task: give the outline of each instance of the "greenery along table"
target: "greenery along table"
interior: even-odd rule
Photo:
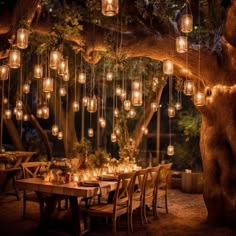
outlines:
[[[20,171],[20,164],[23,162],[28,162],[31,158],[37,152],[19,151],[7,151],[3,153],[0,153],[0,194],[12,194],[16,196],[19,201],[19,197],[18,192],[15,185],[15,180],[17,175]],[[8,183],[9,185],[10,180],[12,180],[13,189],[13,193],[12,191],[7,191]]]

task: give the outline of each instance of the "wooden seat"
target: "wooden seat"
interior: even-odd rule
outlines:
[[[41,172],[43,168],[46,168],[47,164],[47,162],[26,162],[21,164],[23,174],[23,178],[36,178]],[[39,201],[37,194],[33,191],[28,191],[24,190],[23,193],[23,218],[25,218],[26,214],[26,202],[29,201],[34,202],[38,202],[40,206],[40,212],[42,212],[43,211],[44,203],[43,201]]]
[[[133,192],[130,196],[129,213],[128,215],[129,219],[130,226],[130,231],[133,232],[133,211],[137,209],[138,208],[140,208],[140,213],[142,224],[143,224],[146,222],[144,212],[145,205],[145,201],[144,201],[146,185],[147,177],[149,169],[144,169],[135,172],[133,184],[131,191]]]
[[[116,233],[116,222],[118,217],[120,216],[128,213],[128,210],[130,198],[130,194],[132,193],[131,189],[133,185],[134,177],[134,173],[125,173],[119,175],[118,180],[116,191],[114,195],[114,199],[113,203],[107,203],[99,204],[94,206],[90,206],[88,210],[86,211],[87,215],[89,218],[93,216],[100,217],[108,217],[112,219],[112,229],[113,233]],[[128,223],[128,227],[130,225],[129,221]],[[87,225],[90,225],[90,221],[89,219],[89,224]]]

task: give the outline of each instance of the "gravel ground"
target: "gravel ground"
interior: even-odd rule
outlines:
[[[153,218],[150,211],[148,214],[149,224],[142,225],[139,216],[139,212],[134,212],[134,232],[130,235],[139,236],[198,236],[202,235],[217,236],[236,236],[236,231],[228,228],[220,227],[218,228],[209,226],[206,222],[207,212],[201,194],[189,194],[183,193],[179,190],[174,190],[170,189],[168,197],[169,207],[169,214],[166,214],[164,209],[160,207],[163,203],[161,198],[160,201],[159,215],[157,219]],[[39,210],[37,203],[27,203],[27,219],[22,220],[22,197],[20,201],[18,201],[12,196],[0,196],[0,236],[37,236],[41,235],[46,236],[69,236],[68,229],[70,229],[71,221],[70,212],[65,210],[59,211],[55,214],[56,218],[48,231],[38,232]],[[90,233],[86,234],[92,236],[111,235],[111,224],[108,222],[102,222],[100,219],[92,228]],[[117,227],[119,236],[127,235],[126,228],[127,222],[126,217],[121,217],[118,221]]]

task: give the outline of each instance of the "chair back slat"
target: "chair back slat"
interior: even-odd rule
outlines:
[[[21,165],[23,172],[23,178],[33,178],[37,177],[38,174],[39,176],[42,167],[46,167],[47,166],[47,162],[25,162],[27,163],[22,163]]]

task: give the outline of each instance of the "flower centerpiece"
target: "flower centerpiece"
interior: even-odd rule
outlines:
[[[95,151],[96,152],[91,154],[87,157],[86,162],[86,166],[90,169],[96,169],[94,168],[100,169],[106,167],[107,167],[108,164],[111,158],[110,154],[105,151],[106,150],[99,149]]]

